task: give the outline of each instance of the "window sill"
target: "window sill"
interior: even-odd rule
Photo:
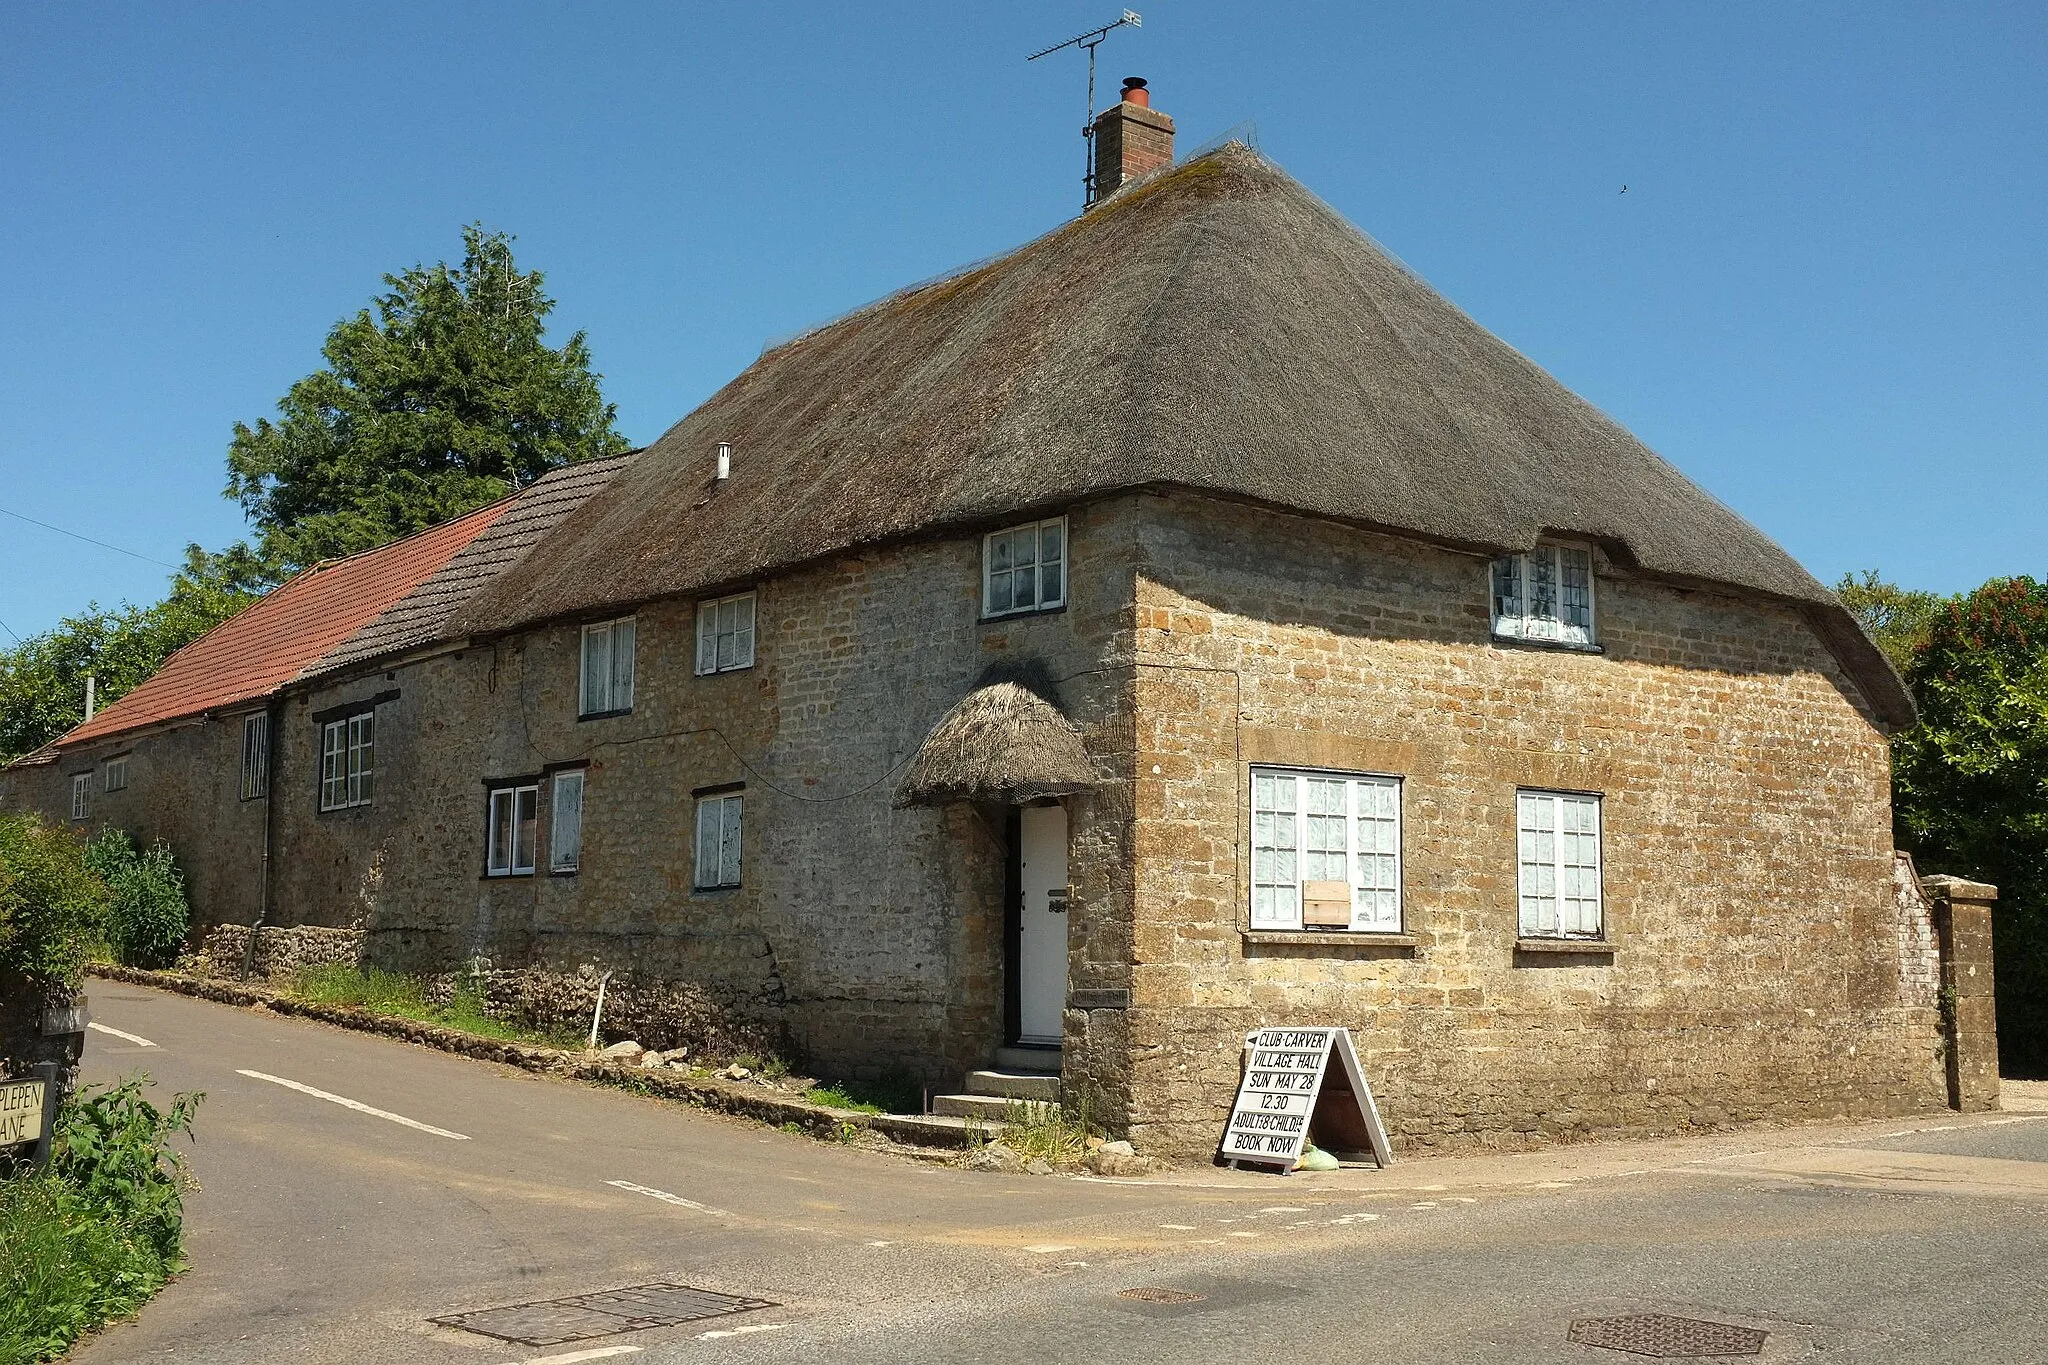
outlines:
[[[1067,604],[1062,602],[1056,605],[1015,610],[994,614],[984,614],[978,618],[978,625],[993,625],[1036,617],[1063,614],[1067,609]]]
[[[1603,939],[1599,940],[1563,938],[1519,938],[1515,945],[1515,952],[1540,955],[1614,956],[1617,946],[1613,941]]]
[[[533,879],[535,873],[529,870],[510,872],[486,872],[480,879],[487,882],[501,882]]]
[[[577,718],[578,722],[600,720],[628,716],[632,715],[632,707],[621,709],[579,714]]]
[[[737,664],[709,670],[693,670],[693,676],[697,678],[712,678],[734,673],[751,671],[755,665],[751,662],[741,665]]]
[[[1337,930],[1245,930],[1239,935],[1246,948],[1265,947],[1312,947],[1341,950],[1383,949],[1411,955],[1418,945],[1418,939],[1412,934]]]
[[[1497,646],[1591,654],[1605,654],[1604,647],[1598,643],[1583,643],[1508,635],[1490,631],[1490,642]]]

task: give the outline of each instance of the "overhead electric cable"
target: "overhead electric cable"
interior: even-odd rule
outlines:
[[[179,566],[54,525],[1,507],[0,513],[87,543],[170,569],[177,570]]]
[[[4,629],[9,636],[15,640],[17,644],[23,643],[21,637],[11,629],[4,620],[0,620],[0,629]]]

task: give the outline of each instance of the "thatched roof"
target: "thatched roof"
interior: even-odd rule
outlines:
[[[1483,552],[1527,548],[1546,532],[1585,536],[1652,577],[1738,589],[1802,604],[1881,717],[1904,723],[1913,714],[1902,684],[1832,595],[1772,541],[1428,287],[1281,170],[1234,143],[1130,189],[1039,240],[966,274],[909,290],[771,351],[682,421],[462,611],[452,628],[476,635],[745,581],[855,545],[976,525],[1141,487],[1184,487],[1416,535]],[[731,479],[713,482],[716,442],[734,443]]]
[[[1025,686],[1006,680],[976,689],[955,706],[930,730],[894,798],[898,807],[933,806],[968,800],[1004,804],[1078,792],[1093,785],[1093,772],[1078,732],[1055,706]]]

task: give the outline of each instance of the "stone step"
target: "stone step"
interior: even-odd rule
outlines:
[[[1027,1122],[1052,1110],[1056,1106],[1046,1101],[1009,1098],[982,1094],[954,1094],[933,1097],[932,1106],[935,1115],[977,1118],[1000,1125],[1014,1115]]]
[[[1061,1065],[1061,1049],[1054,1047],[1006,1046],[997,1048],[995,1059],[997,1067],[1006,1071],[1058,1075]]]
[[[1056,1073],[981,1070],[970,1073],[966,1080],[965,1091],[970,1094],[1057,1103],[1061,1097],[1061,1081]]]
[[[976,1119],[971,1126],[967,1116],[933,1114],[928,1115],[876,1115],[869,1122],[869,1128],[902,1142],[935,1147],[965,1147],[977,1132],[982,1138],[995,1138],[1008,1128],[1005,1122]]]

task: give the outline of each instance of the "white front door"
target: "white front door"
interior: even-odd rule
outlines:
[[[1068,949],[1067,906],[1067,817],[1063,805],[1025,807],[1020,811],[1021,915],[1018,960],[1020,1005],[1020,1042],[1059,1046],[1062,1039],[1062,1019],[1067,990]]]

